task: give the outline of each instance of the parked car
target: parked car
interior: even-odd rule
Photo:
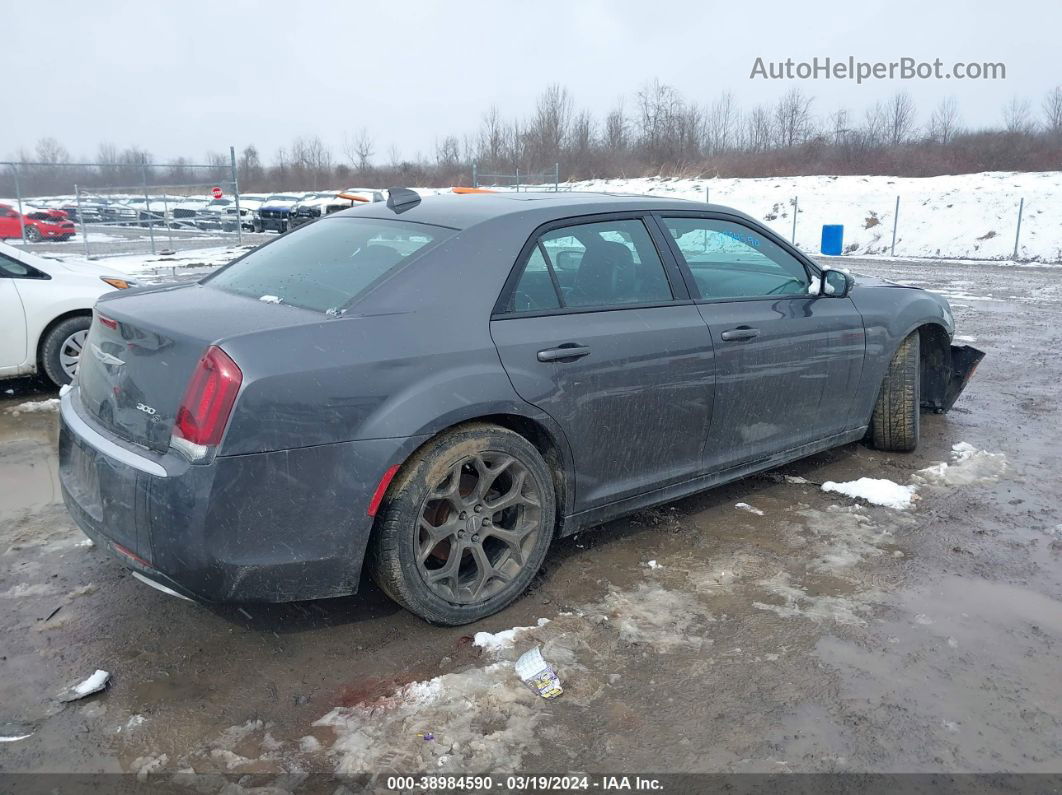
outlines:
[[[131,286],[132,281],[108,268],[87,262],[69,264],[43,258],[0,242],[0,379],[41,372],[57,385],[68,384],[75,373],[91,320],[92,306],[100,296]]]
[[[29,212],[21,214],[13,207],[0,204],[0,240],[21,238],[25,227],[25,239],[30,242],[38,242],[42,240],[53,240],[61,242],[71,239],[76,233],[75,225],[61,211],[41,210],[26,208]]]
[[[725,207],[665,199],[568,193],[451,195],[421,199],[410,190],[392,190],[388,200],[329,216],[256,249],[197,283],[104,296],[97,305],[77,383],[60,401],[59,471],[66,505],[83,530],[149,584],[195,600],[275,602],[353,594],[364,566],[391,598],[432,623],[461,624],[492,614],[519,596],[540,568],[552,539],[864,437],[881,450],[910,451],[918,442],[920,409],[950,409],[983,353],[950,345],[955,326],[947,300],[931,292],[821,267],[755,220]]]
[[[195,228],[196,221],[202,211],[210,200],[199,197],[186,197],[174,205],[171,211],[171,222],[174,227],[180,227]]]
[[[308,222],[315,220],[319,217],[350,208],[359,204],[375,201],[383,201],[382,191],[367,189],[347,189],[347,190],[316,193],[310,197],[302,199],[291,208],[289,216],[289,227],[294,228]]]
[[[254,231],[255,213],[267,197],[259,194],[241,194],[239,197],[239,223],[242,229],[249,231]],[[236,209],[234,204],[226,208],[225,212],[234,228],[236,221]]]
[[[195,220],[197,228],[205,230],[212,230],[235,231],[236,227],[233,215],[235,211],[234,200],[229,198],[213,199],[206,203],[199,211]],[[231,207],[233,214],[227,213]]]
[[[254,232],[275,231],[283,233],[289,230],[289,220],[291,209],[300,199],[309,194],[273,194],[266,199],[254,214]]]

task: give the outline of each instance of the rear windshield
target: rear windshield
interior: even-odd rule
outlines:
[[[282,303],[322,312],[342,309],[378,279],[418,252],[453,235],[454,229],[397,221],[356,218],[336,218],[308,225],[257,250],[206,279],[205,283],[220,289],[272,303]]]

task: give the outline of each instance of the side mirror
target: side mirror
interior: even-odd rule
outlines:
[[[847,296],[853,283],[851,277],[843,271],[830,269],[821,271],[819,287],[819,295],[829,297],[842,298]]]

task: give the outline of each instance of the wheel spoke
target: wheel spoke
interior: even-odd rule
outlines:
[[[515,476],[508,492],[495,500],[486,504],[487,511],[494,514],[516,504],[525,504],[532,507],[541,507],[536,497],[523,493],[528,473],[523,469]]]
[[[480,454],[474,458],[474,465],[477,471],[478,477],[475,493],[475,498],[481,501],[486,495],[497,479],[516,460],[509,456],[500,456],[496,458],[493,466],[489,465]]]

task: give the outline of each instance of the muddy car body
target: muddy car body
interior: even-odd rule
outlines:
[[[327,216],[252,252],[198,283],[141,290],[100,300],[77,381],[61,402],[60,475],[65,501],[80,526],[144,579],[184,596],[211,601],[288,601],[355,593],[364,562],[387,593],[431,622],[461,624],[496,611],[521,594],[540,564],[551,539],[863,437],[887,449],[910,450],[917,441],[919,408],[948,409],[981,355],[952,345],[953,320],[945,299],[923,290],[822,269],[754,220],[724,207],[671,200],[589,194],[508,194],[420,198],[399,189],[386,201]]]

